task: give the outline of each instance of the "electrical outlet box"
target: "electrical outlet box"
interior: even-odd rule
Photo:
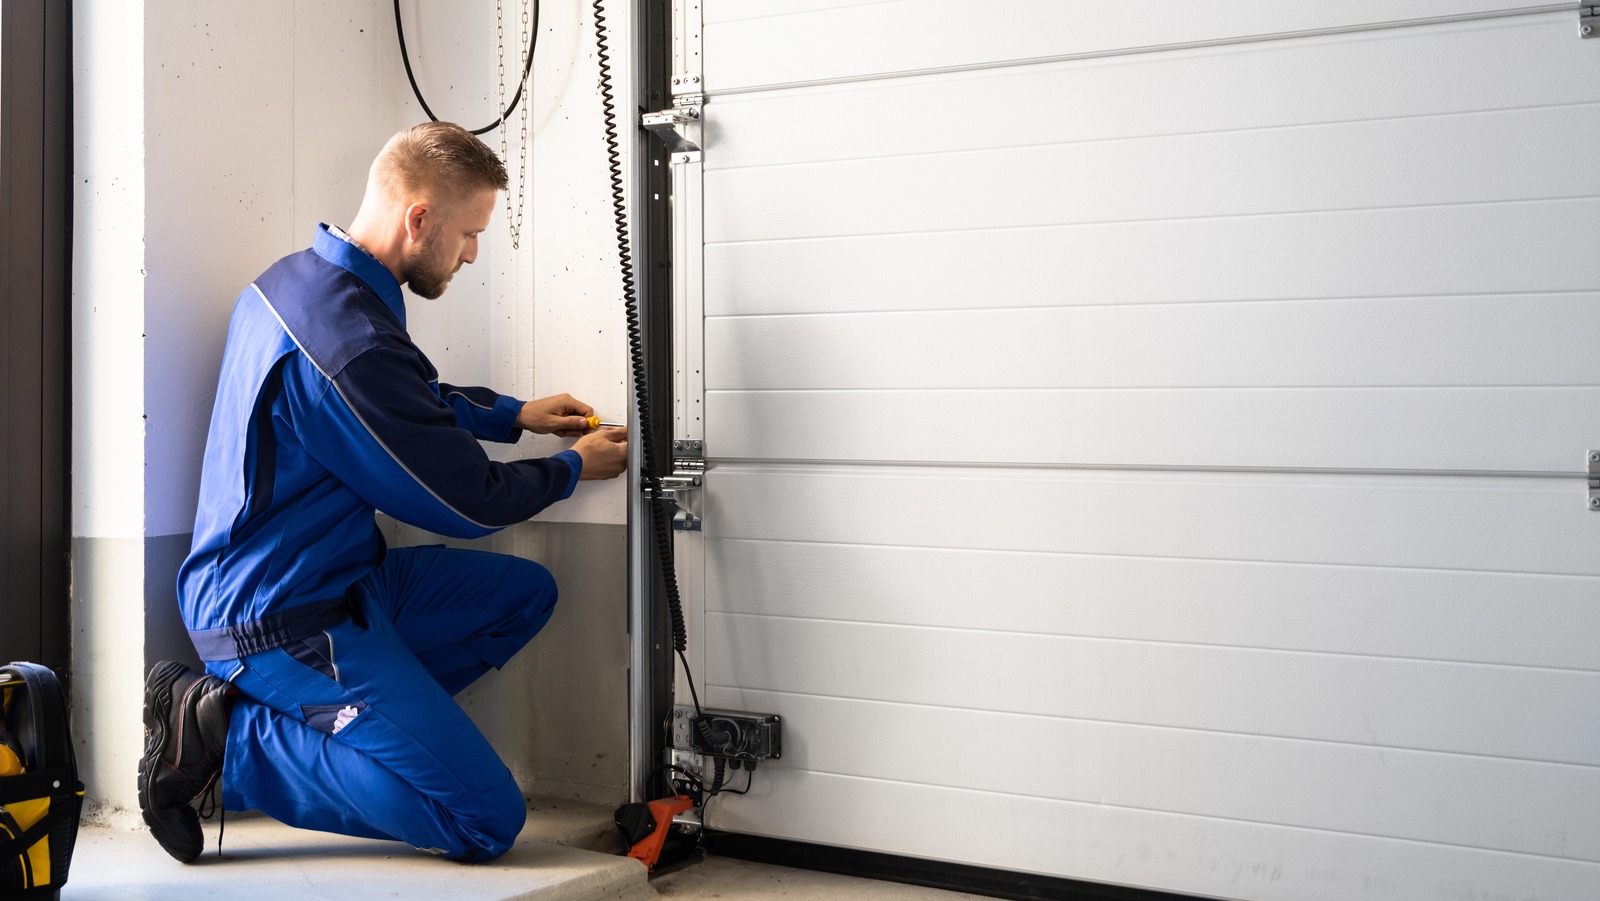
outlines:
[[[781,757],[781,721],[778,715],[714,709],[704,709],[697,715],[693,707],[677,707],[674,712],[673,743],[675,747],[713,757],[752,762]]]

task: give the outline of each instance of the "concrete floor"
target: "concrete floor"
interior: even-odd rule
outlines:
[[[233,901],[280,901],[285,898],[352,901],[401,898],[500,901],[649,901],[653,899],[794,899],[798,901],[961,901],[975,896],[712,857],[648,880],[642,865],[617,853],[621,845],[606,809],[567,802],[535,801],[527,826],[513,851],[492,863],[462,865],[434,858],[395,843],[356,839],[292,829],[262,816],[229,817],[219,857],[215,820],[204,824],[208,848],[196,863],[184,866],[168,857],[142,828],[86,826],[81,831],[62,901],[175,901],[221,897]]]

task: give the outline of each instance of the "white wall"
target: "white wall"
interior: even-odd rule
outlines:
[[[79,719],[90,798],[110,816],[136,808],[132,775],[142,739],[138,712],[145,659],[184,647],[172,605],[172,576],[189,542],[205,436],[228,316],[238,292],[274,259],[307,246],[318,221],[342,224],[353,218],[371,158],[391,133],[423,118],[405,82],[388,2],[342,4],[75,0],[76,142],[74,300],[74,422],[75,656],[80,678]],[[486,384],[525,398],[565,390],[588,400],[609,418],[626,414],[620,304],[609,226],[587,5],[545,2],[530,121],[536,134],[521,251],[512,252],[502,212],[486,237],[480,257],[438,302],[409,299],[411,332],[449,381]],[[495,118],[494,10],[409,1],[403,4],[413,65],[435,113],[475,128]],[[551,520],[621,524],[623,484],[586,484]],[[564,442],[527,440],[506,455],[553,454]]]
[[[519,249],[513,249],[502,202],[480,263],[458,275],[450,293],[438,301],[413,301],[409,307],[411,331],[449,379],[498,385],[528,398],[566,392],[593,405],[604,420],[626,421],[628,404],[625,330],[602,137],[603,126],[590,4],[581,0],[544,1],[531,83],[534,102],[527,119],[532,145],[527,155],[527,185]],[[441,117],[459,116],[469,129],[492,122],[496,82],[493,12],[486,3],[481,10],[426,7],[407,39],[427,101]],[[626,520],[622,483],[582,484],[571,500],[541,514],[540,521],[623,524]],[[566,439],[532,437],[502,457],[554,453],[572,444]],[[510,116],[510,197],[518,194],[517,148],[522,109]],[[446,56],[448,72],[427,64],[433,46],[460,48],[460,56]],[[627,53],[612,50],[615,82],[628,83]],[[611,15],[612,48],[626,48],[626,24]],[[467,286],[488,291],[488,305],[457,296]],[[506,3],[508,43],[515,43],[514,4]],[[481,318],[463,323],[459,318],[469,301]],[[442,106],[453,93],[461,96],[449,113]],[[482,138],[498,151],[497,131]],[[507,49],[508,79],[515,54]]]

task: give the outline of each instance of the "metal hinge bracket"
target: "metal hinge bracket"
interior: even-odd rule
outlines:
[[[697,104],[703,102],[704,90],[701,74],[696,73],[681,73],[673,76],[671,89],[675,104],[680,106],[689,103]]]
[[[706,467],[703,442],[699,440],[674,440],[673,445],[672,464],[673,474],[660,479],[662,502],[668,502],[674,505],[673,529],[680,531],[701,531],[703,523],[701,518],[689,510],[683,502],[686,492],[702,487]]]
[[[701,92],[675,97],[672,109],[643,113],[640,124],[663,141],[672,157],[672,162],[698,162],[701,157],[701,148],[688,138],[686,125],[699,122],[705,97]],[[680,81],[692,78],[698,83],[699,75],[674,77],[675,91]]]
[[[1587,454],[1588,498],[1589,509],[1594,512],[1600,512],[1600,450],[1589,450]]]
[[[1600,4],[1583,3],[1579,6],[1580,26],[1580,36],[1586,39],[1600,37]]]

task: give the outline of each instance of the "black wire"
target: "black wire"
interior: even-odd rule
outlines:
[[[747,777],[747,783],[744,789],[738,790],[733,790],[725,787],[716,792],[719,794],[724,794],[743,795],[749,792],[753,783],[753,774],[756,768],[752,765],[746,769]]]
[[[702,822],[704,826],[709,813],[709,806],[712,799],[722,794],[743,795],[749,792],[753,784],[754,767],[753,762],[747,770],[747,784],[742,790],[735,790],[722,787],[708,795],[702,810]],[[704,827],[709,830],[709,826]]]
[[[668,763],[656,767],[651,774],[651,780],[656,779],[663,770],[676,771],[685,777],[687,788],[680,787],[678,780],[668,777],[665,781],[667,789],[673,794],[689,794],[697,806],[701,803],[704,795],[704,783],[695,773],[683,767]]]
[[[654,444],[649,422],[648,387],[643,359],[642,328],[632,260],[631,241],[622,173],[614,94],[611,85],[608,42],[604,13],[600,0],[595,0],[594,5],[601,101],[604,120],[606,152],[616,238],[618,251],[634,394],[638,409],[641,452],[641,474],[647,488],[653,492],[659,489],[659,480],[654,471]],[[652,526],[658,522],[652,515]]]
[[[722,756],[713,757],[713,778],[710,789],[710,795],[714,796],[722,790],[726,774],[726,761]]]
[[[531,67],[538,32],[540,5],[539,0],[533,0],[532,26],[525,58],[524,69],[515,94],[508,108],[493,123],[470,132],[474,135],[481,135],[498,127],[517,107]],[[399,47],[407,77],[416,98],[431,121],[439,121],[439,117],[433,112],[425,100],[415,79],[409,57],[405,40],[400,8],[400,0],[394,0],[393,7]]]
[[[597,38],[597,54],[613,208],[624,297],[624,304],[640,435],[642,486],[650,496],[658,560],[663,574],[675,650],[681,662],[698,719],[704,715],[686,656],[686,630],[673,559],[671,523],[660,495],[660,479],[655,470],[655,454],[643,355],[642,328],[636,289],[621,163],[605,16],[601,0],[593,0]],[[533,30],[527,51],[522,79],[508,109],[492,124],[470,132],[478,136],[495,128],[516,109],[532,62],[538,27],[539,1],[533,0]],[[431,120],[438,121],[417,85],[406,47],[399,0],[393,2],[398,41],[407,78],[420,105]],[[686,774],[702,792],[703,782],[677,766],[665,765],[652,773],[670,767]],[[744,791],[732,791],[719,787],[710,793],[742,794],[748,791],[753,772]],[[702,717],[696,721],[704,727]]]
[[[666,788],[673,794],[686,794],[693,798],[697,806],[701,806],[712,798],[720,794],[747,795],[753,786],[753,775],[756,768],[753,761],[746,764],[745,768],[747,776],[746,785],[741,789],[732,789],[723,783],[723,777],[717,775],[712,785],[708,787],[700,776],[689,770],[676,764],[662,764],[651,771],[651,781],[658,779],[663,771],[674,771],[684,777],[681,781],[669,775],[665,780]],[[718,770],[723,770],[725,762],[722,758],[713,758]]]
[[[620,155],[620,142],[612,83],[606,15],[601,0],[593,0],[597,45],[597,56],[611,195],[623,289],[625,314],[634,392],[637,409],[641,457],[640,463],[642,487],[649,497],[658,563],[662,572],[675,649],[682,664],[697,716],[701,716],[701,705],[686,657],[686,629],[673,558],[671,522],[660,494],[660,477],[656,473],[656,460],[643,346],[641,317],[633,267],[629,226]]]

